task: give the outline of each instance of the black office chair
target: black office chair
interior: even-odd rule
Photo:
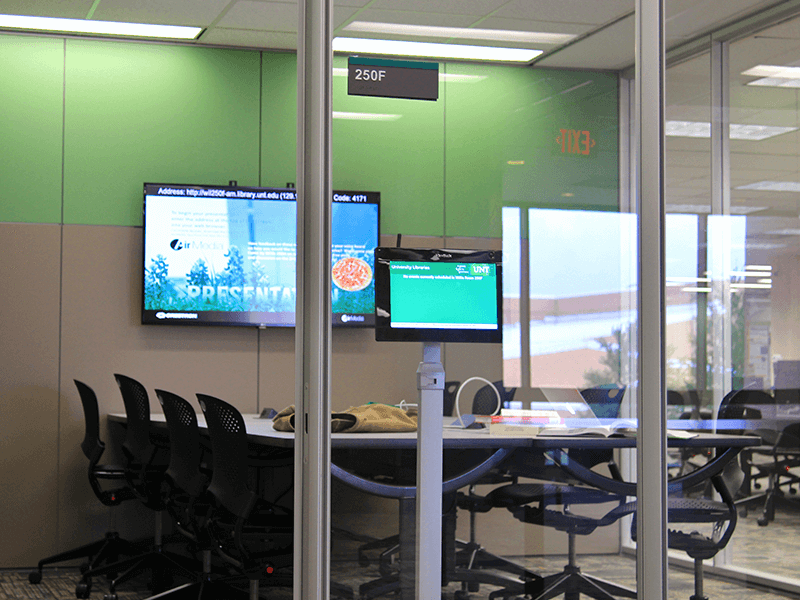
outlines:
[[[451,380],[453,381],[446,381],[443,396],[443,416],[452,416],[453,412],[456,395],[458,390],[461,385],[460,381]]]
[[[196,394],[205,417],[212,445],[212,479],[207,489],[213,502],[207,525],[209,534],[214,542],[216,553],[225,562],[250,580],[250,599],[258,599],[260,580],[269,580],[272,585],[292,587],[293,539],[293,516],[290,510],[268,501],[251,490],[248,483],[248,444],[243,416],[235,407],[217,398],[202,394]]]
[[[139,555],[97,568],[86,571],[78,585],[91,585],[91,579],[104,574],[111,578],[104,600],[117,600],[116,587],[144,572],[152,572],[151,586],[154,592],[159,593],[170,587],[173,575],[181,575],[192,581],[200,567],[186,557],[166,550],[164,546],[163,517],[166,509],[163,487],[166,466],[157,462],[159,449],[151,440],[149,399],[146,390],[142,384],[126,375],[114,374],[123,399],[127,420],[126,434],[122,449],[126,459],[125,474],[128,483],[141,503],[155,512],[155,533],[152,544],[147,550]],[[85,598],[89,596],[79,594],[76,588],[76,596]]]
[[[454,508],[445,514],[445,526],[455,533],[456,508],[467,510],[469,517],[469,541],[455,540],[455,573],[449,575],[454,581],[461,581],[463,587],[457,594],[457,598],[466,598],[470,592],[479,592],[481,582],[503,585],[502,579],[491,576],[490,571],[501,571],[512,575],[520,579],[519,594],[526,588],[522,581],[527,579],[529,589],[542,579],[515,562],[492,554],[478,542],[476,532],[477,513],[488,512],[492,507],[486,502],[486,498],[477,494],[477,486],[508,483],[515,480],[515,476],[508,472],[505,464],[490,471],[477,482],[469,486],[466,492],[458,492],[453,500]],[[513,400],[517,388],[506,388],[501,380],[480,387],[474,395],[470,412],[475,415],[491,415]],[[483,451],[475,451],[476,455],[486,453]],[[500,397],[500,403],[498,407],[498,392]]]
[[[232,585],[238,578],[212,572],[212,552],[214,544],[206,529],[210,506],[206,493],[210,478],[210,466],[203,463],[204,448],[201,439],[196,413],[188,401],[172,393],[157,389],[156,394],[163,408],[169,432],[170,450],[170,462],[165,474],[165,506],[173,521],[178,532],[183,535],[194,550],[202,553],[202,571],[195,580],[158,595],[158,600],[216,600],[223,598],[232,600],[249,598],[250,594]]]
[[[800,486],[800,476],[792,470],[800,466],[800,422],[781,427],[765,426],[755,430],[755,434],[761,436],[763,446],[743,452],[743,465],[748,476],[747,485],[748,495],[737,499],[737,505],[748,505],[755,501],[763,499],[763,505],[761,515],[757,521],[760,526],[765,526],[775,518],[776,504],[784,503],[798,505],[800,498],[793,498]],[[770,417],[778,423],[787,407],[800,407],[800,398],[797,390],[782,389],[776,391],[773,399],[766,392],[758,391],[763,395],[753,399],[753,403],[760,398],[762,405],[772,399],[773,405]],[[751,488],[761,489],[765,478],[767,487],[761,493],[752,493]],[[771,420],[765,419],[765,424]]]
[[[689,600],[708,600],[703,591],[703,561],[712,558],[726,547],[735,529],[737,521],[737,508],[733,498],[744,478],[739,462],[735,459],[729,461],[722,472],[710,478],[711,484],[720,496],[721,502],[707,497],[693,497],[691,488],[672,487],[668,498],[667,509],[668,530],[667,541],[668,548],[685,552],[694,562],[694,592]],[[637,541],[636,500],[622,508],[618,513],[629,513],[634,514],[631,530],[632,541]],[[707,524],[711,532],[703,533],[696,530],[699,524]],[[686,528],[676,527],[684,524]]]
[[[626,502],[626,497],[583,486],[575,485],[560,466],[541,462],[532,454],[530,466],[525,464],[525,457],[518,458],[513,468],[513,482],[494,489],[483,497],[469,494],[471,512],[487,512],[494,508],[506,508],[521,522],[555,528],[568,534],[568,563],[561,572],[528,583],[526,594],[542,600],[564,594],[570,599],[580,594],[603,600],[619,596],[636,598],[636,591],[602,579],[582,573],[576,561],[576,543],[578,535],[589,535],[598,528],[614,524],[623,514],[617,509]],[[581,394],[599,418],[617,418],[626,389],[610,386],[582,390]],[[562,453],[560,460],[573,461],[588,469],[602,464],[606,465],[612,478],[622,480],[611,450],[578,449]],[[597,505],[615,503],[614,507],[599,517],[578,514],[573,510],[579,506]],[[549,475],[558,480],[551,483],[520,483],[518,477],[544,478]],[[516,595],[516,589],[505,589],[492,594],[505,597]]]
[[[99,408],[96,395],[92,388],[80,381],[74,379],[83,407],[85,426],[85,435],[80,447],[88,461],[88,477],[91,488],[101,503],[107,506],[116,506],[125,501],[137,498],[134,492],[126,483],[125,472],[123,466],[98,464],[105,450],[105,443],[100,439]],[[120,537],[116,531],[108,531],[103,538],[85,545],[43,559],[38,562],[37,569],[29,574],[29,582],[33,584],[41,583],[43,566],[81,558],[88,559],[80,567],[82,573],[105,564],[114,562],[121,557],[137,554],[141,551],[140,547]],[[104,489],[104,482],[115,483],[111,489]],[[88,594],[90,590],[89,586],[81,592]]]

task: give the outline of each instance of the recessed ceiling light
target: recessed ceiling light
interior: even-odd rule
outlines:
[[[101,21],[85,19],[73,19],[10,15],[0,15],[0,28],[19,30],[50,31],[68,33],[111,35],[130,37],[143,37],[177,39],[191,40],[196,39],[203,29],[199,27],[194,27]]]
[[[782,134],[797,130],[797,127],[787,127],[745,124],[732,124],[730,126],[730,139],[753,141],[759,141]],[[710,138],[711,134],[711,122],[677,121],[665,121],[665,136],[677,137]]]
[[[794,182],[786,181],[782,182],[776,181],[762,181],[736,187],[735,189],[740,190],[772,191],[781,192],[800,192],[800,182]]]
[[[486,40],[525,43],[557,45],[566,43],[578,37],[572,34],[486,29],[412,25],[389,23],[354,21],[345,27],[343,31],[414,36],[419,37],[452,38]]]
[[[748,82],[747,85],[754,86],[781,87],[795,88],[800,87],[800,67],[792,66],[764,65],[758,65],[740,73],[746,76],[760,77],[758,79]]]
[[[337,37],[333,39],[333,50],[337,52],[416,57],[425,58],[474,60],[498,62],[515,62],[526,63],[542,53],[540,50],[449,44],[430,43],[420,42]]]

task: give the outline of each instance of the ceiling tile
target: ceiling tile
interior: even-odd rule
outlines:
[[[297,43],[297,34],[288,32],[272,32],[214,27],[204,34],[200,40],[201,44],[243,47],[265,49],[288,50],[295,51]]]
[[[566,23],[577,23],[597,25],[607,23],[624,14],[634,10],[634,0],[609,0],[597,1],[575,0],[537,0],[533,2],[529,0],[513,0],[506,4],[493,15],[497,17]]]
[[[290,2],[262,2],[247,0],[240,0],[219,21],[218,26],[228,29],[244,29],[270,31],[298,32],[298,4]],[[358,10],[353,7],[334,7],[334,27],[339,26],[349,20]]]
[[[623,69],[634,63],[634,45],[635,21],[632,15],[580,41],[568,46],[541,60],[536,62],[537,66],[565,68],[609,69]]]
[[[380,10],[371,8],[359,12],[357,18],[360,21],[397,24],[436,26],[468,27],[474,23],[474,17],[446,15],[434,13],[413,12],[409,12],[389,10]],[[375,37],[374,35],[365,34],[362,36]]]
[[[129,0],[101,0],[98,5],[93,15],[93,19],[100,20],[159,24],[178,25],[208,26],[213,22],[230,2],[226,0],[137,0],[133,3]]]
[[[467,15],[475,17],[484,17],[506,4],[508,0],[377,0],[369,6],[376,9],[387,9],[403,11],[437,13],[447,15]]]
[[[85,19],[93,4],[93,0],[67,0],[47,2],[33,2],[30,0],[3,0],[0,4],[0,13],[14,15],[41,16],[63,18],[74,18]]]
[[[298,7],[296,3],[265,2],[259,2],[247,0],[239,0],[218,22],[219,27],[228,28],[274,31],[297,32],[298,28]]]
[[[560,33],[579,35],[587,33],[592,27],[584,24],[566,23],[555,23],[546,21],[536,20],[513,19],[494,17],[490,17],[480,23],[479,27],[485,29],[491,29],[533,32]]]

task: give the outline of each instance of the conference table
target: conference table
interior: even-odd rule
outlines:
[[[443,427],[442,435],[445,458],[465,453],[470,456],[463,469],[446,469],[442,489],[443,494],[451,494],[476,482],[492,470],[507,462],[515,453],[541,457],[583,483],[616,494],[636,496],[636,484],[611,478],[566,459],[566,452],[575,449],[598,450],[636,448],[635,435],[605,437],[591,436],[553,436],[491,435],[488,429],[458,429]],[[389,483],[371,477],[353,466],[353,460],[347,460],[345,465],[331,464],[331,474],[344,483],[369,494],[396,499],[400,502],[399,523],[399,547],[403,561],[398,580],[391,584],[406,599],[414,597],[415,565],[415,507],[416,487],[415,483]],[[726,464],[744,448],[760,445],[756,436],[700,433],[691,437],[668,438],[668,448],[714,448],[717,452],[715,458],[697,470],[670,480],[668,486],[670,491],[684,489],[706,481],[723,470]],[[394,433],[335,433],[331,435],[332,456],[362,457],[365,461],[377,451],[395,452],[414,451],[417,445],[417,432]],[[281,449],[291,450],[294,445],[294,432],[275,431],[272,420],[253,414],[243,414],[248,438],[253,448]],[[462,575],[450,556],[443,557],[444,581],[458,581]],[[520,584],[520,579],[487,573],[483,575],[482,582],[502,586]],[[153,413],[150,421],[155,430],[166,434],[166,423],[163,413]],[[126,424],[126,414],[108,414],[109,423]],[[200,412],[197,419],[202,433],[207,429],[204,417]],[[537,574],[524,571],[518,574],[525,578],[540,578]],[[451,423],[453,418],[445,418],[445,424]]]

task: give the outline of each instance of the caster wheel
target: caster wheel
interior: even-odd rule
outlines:
[[[108,594],[104,594],[104,600],[118,600],[118,595],[115,593],[106,593]]]
[[[42,578],[42,573],[39,571],[32,571],[31,573],[30,571],[28,578],[30,583],[33,584],[38,584],[41,582]]]
[[[469,600],[469,593],[463,590],[458,590],[456,591],[455,591],[453,596],[453,600]]]
[[[768,524],[768,520],[767,519],[762,517],[757,519],[757,522],[759,526],[765,526]]]
[[[747,509],[742,509],[741,511],[740,509],[739,515],[740,517],[745,518],[747,517],[748,513]]]
[[[77,598],[82,599],[88,599],[91,591],[91,582],[79,582],[76,587],[75,593]]]
[[[478,592],[480,589],[480,584],[477,582],[468,582],[467,585],[467,590],[470,592]]]

